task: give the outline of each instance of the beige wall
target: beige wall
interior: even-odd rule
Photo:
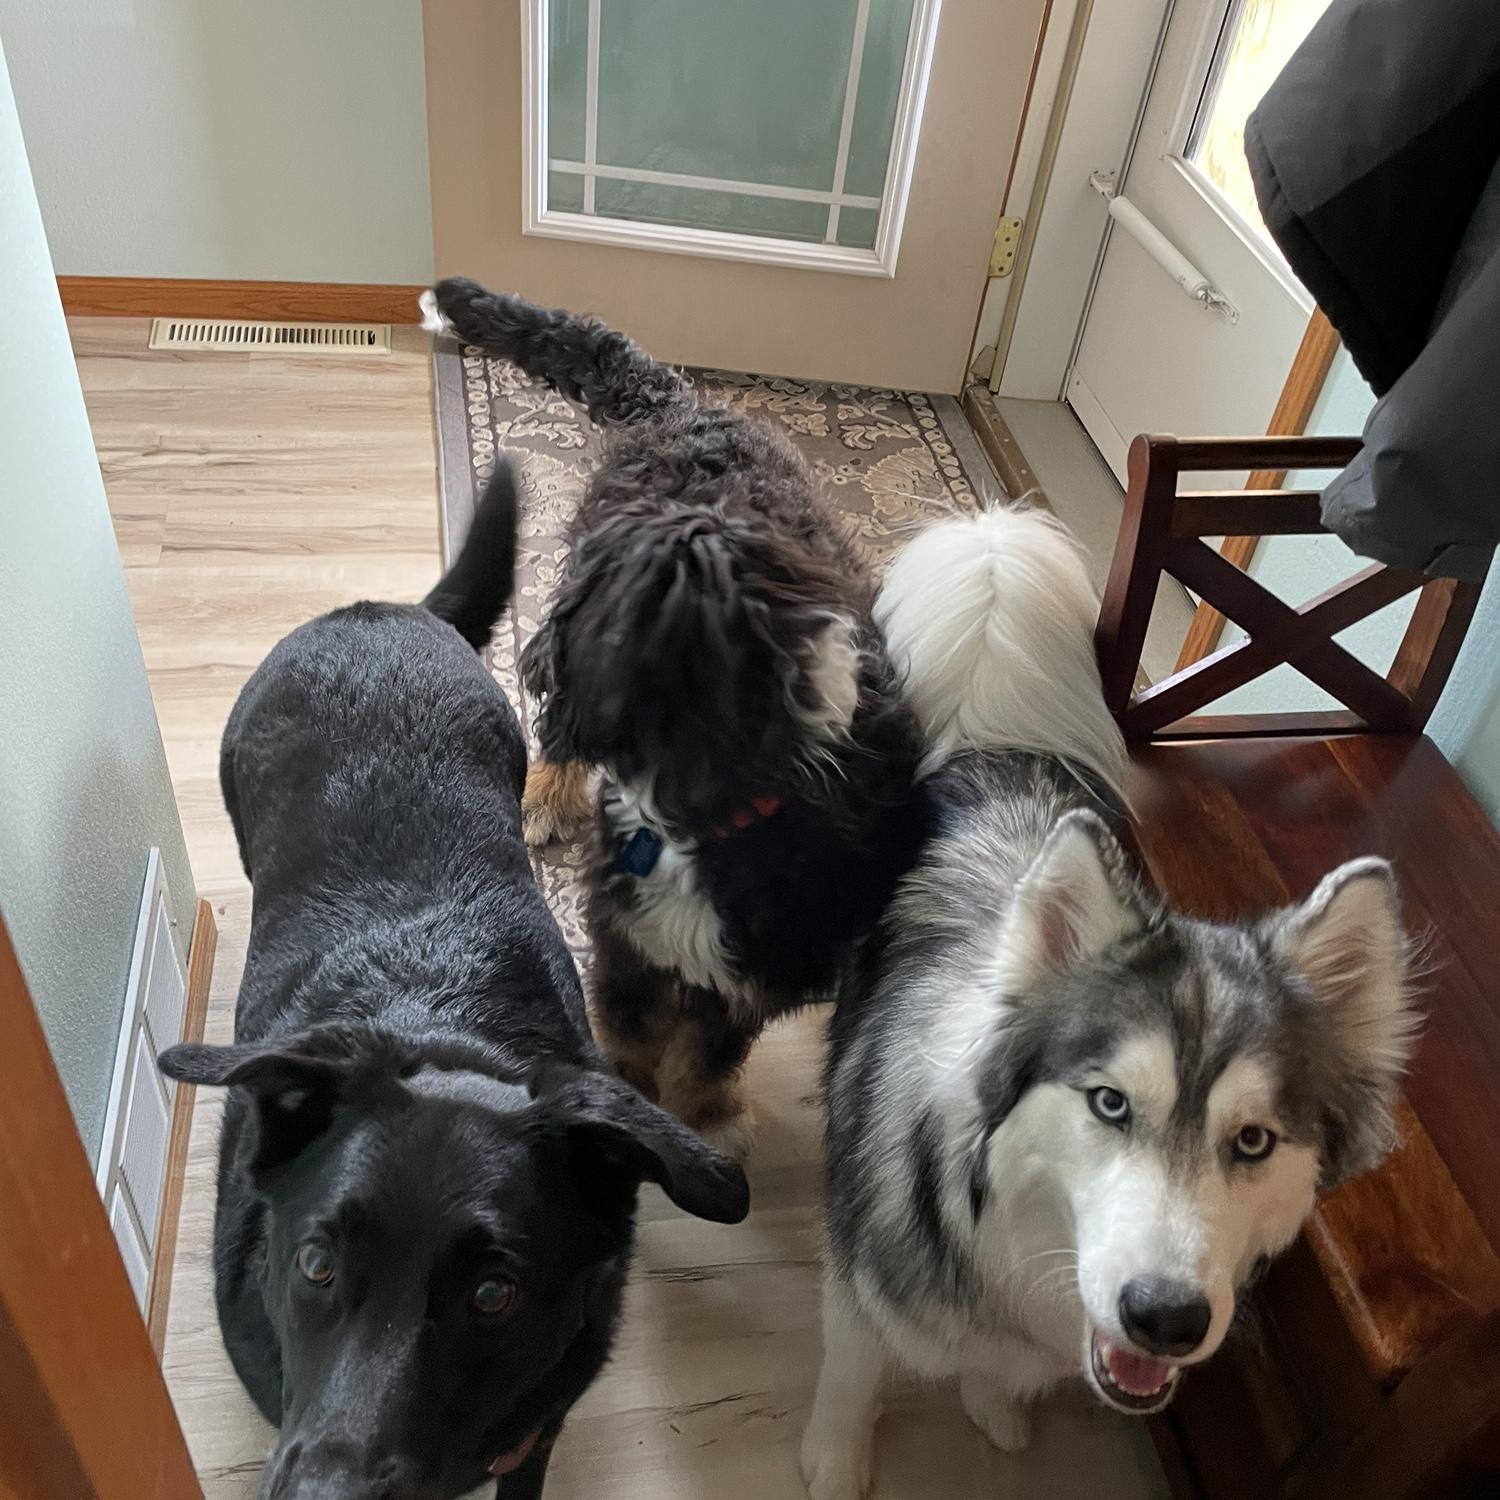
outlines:
[[[943,9],[898,271],[891,279],[748,264],[522,236],[521,77],[519,6],[512,0],[424,0],[428,113],[436,263],[439,275],[464,274],[554,304],[596,313],[636,336],[660,357],[676,362],[956,393],[963,376],[1040,21],[1043,0],[948,0]]]

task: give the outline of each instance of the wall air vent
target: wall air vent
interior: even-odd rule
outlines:
[[[391,332],[389,324],[363,323],[335,323],[217,319],[154,318],[148,348],[152,349],[201,352],[261,352],[339,355],[385,355],[391,350]]]

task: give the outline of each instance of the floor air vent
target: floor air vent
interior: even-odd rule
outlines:
[[[223,319],[201,320],[156,317],[153,321],[148,348],[158,350],[300,353],[366,355],[390,353],[390,325],[371,323],[330,323]]]

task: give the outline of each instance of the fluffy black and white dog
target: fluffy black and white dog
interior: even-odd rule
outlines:
[[[894,563],[876,610],[933,748],[933,834],[892,904],[864,977],[839,999],[827,1069],[825,1361],[802,1454],[812,1500],[856,1500],[868,1487],[882,1376],[890,1359],[931,1378],[956,1378],[967,1414],[998,1447],[1015,1450],[1027,1441],[1026,1401],[1060,1380],[1081,1375],[1107,1405],[1126,1412],[1155,1412],[1169,1401],[1182,1368],[1210,1357],[1224,1338],[1247,1280],[1294,1237],[1320,1190],[1377,1163],[1392,1141],[1392,1102],[1413,1031],[1398,907],[1388,866],[1367,858],[1333,871],[1301,905],[1238,925],[1212,925],[1168,912],[1144,890],[1112,829],[1122,813],[1123,746],[1103,701],[1091,641],[1095,601],[1070,539],[1045,515],[1002,510],[933,528]]]
[[[501,466],[456,563],[420,607],[360,602],[300,627],[273,650],[240,695],[222,741],[221,784],[254,893],[252,928],[231,1046],[178,1045],[162,1055],[162,1070],[185,1083],[228,1085],[220,1158],[214,1259],[221,1330],[237,1371],[262,1413],[282,1430],[261,1482],[264,1500],[450,1500],[485,1483],[504,1500],[536,1500],[564,1416],[604,1364],[614,1335],[631,1248],[638,1184],[650,1178],[689,1212],[730,1223],[747,1212],[743,1171],[607,1071],[589,1035],[576,969],[533,880],[519,825],[525,744],[511,707],[476,655],[512,591],[515,486]]]
[[[527,683],[544,697],[538,729],[545,760],[605,768],[588,896],[601,1038],[627,1077],[686,1121],[738,1152],[750,1143],[740,1066],[767,1020],[812,999],[829,998],[918,846],[912,787],[922,743],[872,618],[874,587],[793,447],[766,424],[697,400],[687,380],[605,326],[453,279],[428,295],[440,327],[552,384],[609,429],[608,453],[590,481],[570,531],[570,553],[552,610],[522,658]]]

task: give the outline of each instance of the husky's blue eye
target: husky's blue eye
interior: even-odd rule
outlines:
[[[1238,1161],[1251,1162],[1263,1160],[1270,1155],[1277,1141],[1276,1134],[1261,1125],[1247,1125],[1239,1130],[1233,1142],[1233,1154]]]
[[[1089,1090],[1086,1097],[1091,1110],[1098,1119],[1109,1125],[1122,1128],[1130,1121],[1130,1107],[1128,1099],[1119,1091],[1107,1086],[1101,1086]]]

